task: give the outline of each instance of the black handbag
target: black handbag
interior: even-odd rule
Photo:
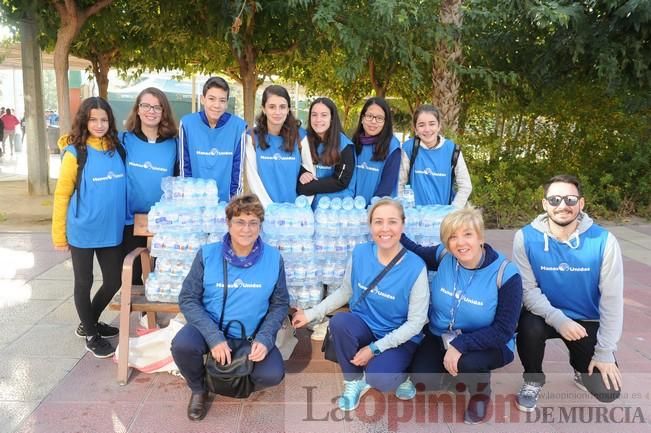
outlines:
[[[407,250],[403,247],[399,252],[383,269],[368,286],[366,290],[362,293],[356,303],[350,307],[351,310],[356,305],[365,299],[365,298],[375,287],[380,281],[402,257],[406,254]],[[321,350],[324,354],[324,359],[334,362],[338,362],[335,350],[334,342],[329,326],[322,344]]]
[[[228,290],[227,265],[225,258],[223,261],[224,289],[222,310],[219,327],[226,337],[232,323],[237,323],[240,327],[240,335],[245,338],[226,338],[231,351],[231,362],[226,365],[218,363],[209,350],[205,367],[205,382],[209,391],[216,394],[237,398],[246,398],[256,389],[250,375],[255,364],[248,357],[251,352],[251,346],[257,329],[253,336],[246,337],[244,324],[238,320],[229,321],[224,329],[223,324],[224,312]]]

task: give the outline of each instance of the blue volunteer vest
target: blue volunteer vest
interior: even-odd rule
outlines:
[[[87,145],[87,159],[82,172],[82,177],[79,188],[80,201],[77,213],[77,193],[74,192],[69,203],[66,220],[66,236],[70,245],[80,248],[99,248],[119,245],[122,241],[126,212],[126,178],[124,164],[117,150],[112,153],[97,150]],[[63,150],[77,156],[77,152],[75,146],[69,145]]]
[[[382,176],[386,159],[382,161],[372,161],[373,151],[373,145],[363,145],[360,153],[357,157],[355,174],[356,178],[355,195],[360,195],[364,197],[369,204],[375,192]],[[400,148],[400,142],[393,136],[387,154],[387,159],[396,149]],[[392,194],[395,198],[397,194],[397,182],[393,189]]]
[[[162,177],[172,176],[177,158],[177,140],[172,138],[156,143],[150,143],[139,138],[132,132],[127,132],[121,135],[122,141],[127,153],[126,163],[127,181],[127,207],[126,224],[133,224],[134,213],[148,213],[153,204],[160,200],[162,195],[161,182]]]
[[[441,147],[437,149],[428,149],[421,147],[418,151],[410,177],[410,181],[415,197],[416,205],[421,205],[440,204],[447,205],[451,203],[452,177],[452,172],[451,161],[455,146],[451,140],[446,139]],[[413,151],[414,138],[412,138],[403,144],[403,149],[410,161]]]
[[[228,331],[227,338],[241,338],[252,336],[267,313],[270,305],[269,301],[277,282],[280,268],[280,254],[278,250],[263,243],[263,253],[259,260],[252,266],[248,268],[241,268],[228,264],[228,292],[226,305],[224,311],[224,328],[232,320],[238,320],[244,324],[246,332],[246,336],[241,335],[239,324],[232,324]],[[223,245],[221,242],[206,245],[202,247],[204,270],[203,288],[204,286],[203,303],[206,310],[216,323],[220,322],[223,298],[223,260],[222,249]]]
[[[234,160],[233,159],[236,149],[244,143],[243,136],[246,130],[246,121],[232,114],[222,127],[210,128],[202,119],[200,113],[192,113],[183,117],[181,121],[184,128],[184,139],[189,152],[192,171],[192,176],[198,178],[213,179],[217,182],[219,198],[220,201],[230,201],[230,186]],[[244,152],[240,151],[241,157],[240,165],[242,165]],[[244,171],[240,168],[240,177]]]
[[[299,147],[297,142],[292,153],[286,152],[283,148],[283,137],[267,134],[265,139],[269,147],[263,151],[258,145],[258,137],[255,133],[255,146],[257,166],[258,173],[265,188],[273,203],[284,203],[282,202],[294,203],[297,196],[296,187],[301,165],[301,157]],[[305,131],[299,127],[299,142],[305,135]]]
[[[412,288],[418,277],[425,267],[424,262],[415,254],[409,251],[404,256],[380,281],[374,289],[361,302],[357,303],[359,298],[384,267],[377,259],[377,247],[372,241],[355,247],[352,256],[352,273],[351,277],[352,295],[349,303],[352,312],[360,316],[369,327],[378,340],[399,327],[406,322],[408,316],[409,300]],[[415,335],[411,340],[417,343],[421,341],[422,334]]]
[[[462,267],[451,253],[447,253],[442,259],[437,272],[433,276],[430,285],[430,295],[429,328],[432,334],[438,336],[449,330],[449,325],[454,315],[453,329],[468,333],[489,326],[493,323],[498,303],[497,275],[501,264],[506,258],[498,252],[498,258],[492,263],[484,268],[476,270],[469,270]],[[514,275],[518,273],[517,268],[510,262],[503,272],[502,282],[506,282]],[[515,341],[515,335],[506,345],[513,352]]]
[[[579,235],[579,247],[574,249],[552,237],[548,237],[549,251],[544,251],[544,234],[528,225],[523,228],[525,250],[537,282],[542,292],[553,306],[563,311],[565,315],[574,320],[598,320],[600,295],[599,286],[601,265],[608,232],[594,223],[589,229]]]
[[[347,187],[340,191],[330,193],[316,194],[315,198],[312,205],[315,210],[321,197],[328,196],[329,198],[340,197],[343,199],[345,197],[354,197],[355,193],[355,182],[356,180],[355,171],[353,168],[353,175]],[[320,164],[315,164],[316,176],[319,179],[323,179],[331,177],[334,175],[334,166],[327,166]],[[340,149],[339,147],[340,154],[347,146],[354,146],[349,138],[345,134],[341,133],[340,136]],[[317,153],[320,157],[324,151],[324,146],[322,143],[317,146]]]

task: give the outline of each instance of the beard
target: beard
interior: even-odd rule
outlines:
[[[557,226],[561,227],[565,227],[575,222],[578,218],[580,214],[581,213],[577,213],[572,219],[565,221],[559,221],[555,218],[555,214],[553,213],[548,213],[548,215],[549,219],[553,221]]]

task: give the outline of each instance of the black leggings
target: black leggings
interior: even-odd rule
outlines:
[[[597,333],[600,323],[593,321],[575,321],[586,329],[588,335],[580,340],[572,341],[563,339],[554,328],[548,325],[541,316],[535,315],[524,308],[519,319],[517,342],[518,353],[524,368],[523,376],[525,381],[545,383],[545,376],[542,369],[546,340],[553,338],[561,338],[568,349],[571,367],[581,373],[583,383],[590,393],[602,402],[611,402],[618,398],[621,392],[614,390],[613,385],[609,391],[605,386],[597,368],[595,368],[592,375],[588,377],[588,367],[592,359],[597,339]]]
[[[147,237],[143,236],[134,236],[134,225],[126,225],[124,229],[122,247],[124,257],[136,248],[139,247],[147,247]],[[142,269],[141,258],[137,257],[134,261],[133,264],[132,285],[143,285],[142,274]]]
[[[121,270],[123,257],[122,250],[120,245],[112,247],[100,248],[79,248],[70,246],[74,277],[74,296],[75,306],[82,324],[88,336],[94,336],[98,334],[97,323],[101,314],[121,286]],[[90,295],[93,283],[93,258],[95,254],[101,269],[103,283],[91,301]]]

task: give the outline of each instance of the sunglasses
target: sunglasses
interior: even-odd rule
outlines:
[[[576,195],[567,195],[563,196],[557,195],[553,195],[545,198],[545,199],[550,205],[555,207],[560,205],[563,200],[567,206],[575,206],[579,201],[581,197]]]

